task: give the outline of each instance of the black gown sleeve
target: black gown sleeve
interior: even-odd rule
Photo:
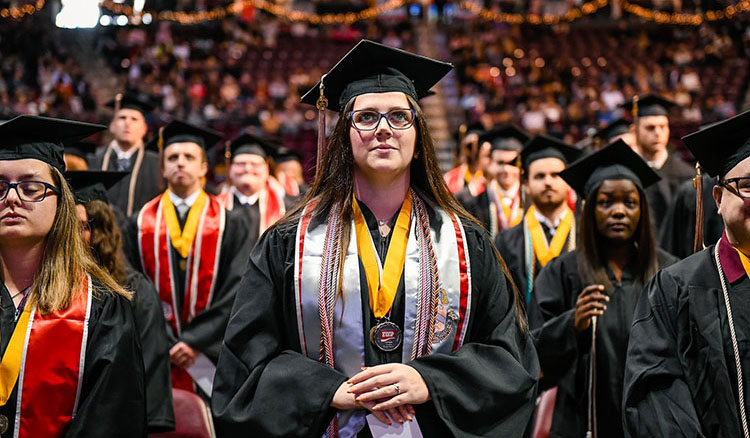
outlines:
[[[221,344],[238,287],[246,266],[251,248],[251,239],[247,225],[241,216],[239,212],[227,211],[225,232],[222,240],[220,257],[215,287],[210,305],[187,324],[183,326],[180,340],[203,353],[215,363],[218,359]]]
[[[289,298],[292,285],[285,284],[286,272],[293,268],[294,248],[294,229],[281,233],[278,228],[271,228],[261,239],[251,255],[232,310],[217,368],[212,396],[212,405],[217,430],[221,436],[242,436],[250,430],[257,437],[320,437],[335,411],[329,406],[335,392],[348,377],[301,354],[299,342],[293,334],[297,333],[296,320],[290,319],[284,309],[294,304],[284,302],[284,298]]]
[[[137,213],[124,220],[124,224],[121,226],[123,245],[123,251],[129,265],[135,270],[145,275],[145,272],[141,262],[139,251],[138,234]]]
[[[143,274],[130,270],[128,278],[133,294],[132,304],[135,322],[142,347],[145,372],[147,409],[148,413],[148,429],[150,433],[173,430],[175,426],[171,389],[170,362],[168,353],[170,344],[167,337],[166,322],[164,318],[159,298],[154,286]]]
[[[117,296],[107,291],[100,291],[93,298],[83,376],[77,414],[71,421],[66,437],[86,438],[115,437],[129,438],[146,436],[146,411],[144,371],[141,348],[131,308],[130,302],[121,296]]]
[[[667,271],[660,271],[648,284],[636,307],[629,340],[623,387],[623,418],[626,436],[635,437],[703,437],[692,396],[685,380],[678,354],[676,317],[678,308],[677,299],[679,284]]]
[[[409,364],[419,372],[427,384],[434,406],[447,431],[456,437],[471,437],[482,436],[503,437],[520,436],[527,425],[534,408],[539,372],[539,365],[531,336],[519,328],[512,289],[498,262],[489,240],[481,230],[467,228],[472,278],[472,313],[465,344],[452,354],[435,354],[417,359]],[[477,396],[480,387],[482,396]]]

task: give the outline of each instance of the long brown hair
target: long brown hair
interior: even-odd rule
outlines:
[[[610,290],[612,286],[608,278],[606,269],[608,261],[605,257],[604,247],[607,243],[605,239],[597,229],[595,214],[596,199],[600,185],[586,198],[582,208],[580,230],[580,248],[578,252],[578,273],[585,285],[594,284],[601,284]],[[656,255],[656,247],[651,224],[649,207],[644,191],[636,185],[640,198],[640,216],[638,225],[631,239],[634,249],[635,271],[640,284],[645,284],[658,271],[658,261]]]
[[[349,134],[350,122],[347,116],[354,106],[356,97],[350,100],[342,110],[317,170],[312,186],[302,200],[281,219],[274,226],[296,225],[299,221],[305,206],[317,201],[313,214],[320,215],[326,214],[336,205],[342,226],[341,248],[346,248],[350,239],[352,215],[352,201],[354,194],[354,172],[355,164]],[[410,164],[410,176],[411,186],[423,197],[449,214],[453,214],[482,228],[478,221],[466,211],[448,190],[438,165],[432,139],[423,112],[416,100],[407,95],[407,100],[417,114],[416,121],[417,137],[414,156]],[[489,242],[513,290],[519,326],[526,330],[527,324],[519,293],[505,264],[494,245]],[[343,276],[343,262],[339,276]]]
[[[30,304],[35,305],[42,315],[65,309],[71,305],[77,291],[85,280],[84,274],[90,275],[100,286],[92,289],[95,294],[108,293],[118,294],[130,299],[131,295],[95,262],[82,236],[80,223],[76,214],[74,197],[70,188],[60,172],[52,166],[48,166],[55,186],[59,189],[56,213],[53,224],[45,239],[43,256],[39,270],[33,282],[29,298]]]
[[[122,248],[122,236],[111,208],[106,202],[94,200],[82,204],[86,211],[88,218],[91,232],[90,243],[92,254],[100,266],[106,270],[120,285],[127,286],[127,276],[126,263]]]

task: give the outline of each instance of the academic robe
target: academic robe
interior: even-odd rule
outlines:
[[[302,354],[298,333],[294,286],[295,243],[297,223],[271,228],[261,239],[251,255],[232,313],[216,374],[212,402],[217,430],[227,436],[240,436],[251,430],[256,437],[321,437],[336,411],[329,406],[336,390],[349,377]],[[464,222],[472,276],[471,314],[463,347],[450,354],[433,354],[408,363],[422,375],[431,395],[431,401],[415,407],[417,420],[424,437],[512,437],[521,435],[533,411],[539,370],[531,339],[518,328],[514,300],[508,281],[501,270],[486,234],[472,223]],[[360,260],[360,272],[365,360],[367,366],[401,362],[402,347],[388,354],[369,343],[369,330],[377,323],[370,308],[365,273]],[[377,251],[384,259],[391,237],[381,238],[375,217],[364,204],[359,203]],[[391,320],[403,329],[405,309],[404,277],[402,277],[392,308]],[[357,437],[370,437],[369,430],[366,426]],[[436,215],[430,214],[431,227],[435,227]]]
[[[495,238],[495,245],[503,258],[519,291],[521,296],[530,300],[526,307],[531,307],[535,306],[536,299],[533,293],[528,297],[527,279],[526,246],[522,221],[522,223],[500,233]],[[551,242],[554,235],[547,225],[543,223],[541,224],[548,242]],[[542,269],[541,263],[535,258],[534,275],[535,279]],[[569,240],[567,240],[561,252],[562,255],[568,251]],[[543,321],[538,321],[538,325],[530,323],[531,326],[539,325]],[[538,316],[538,313],[533,313],[534,317]]]
[[[239,213],[246,219],[250,237],[250,248],[254,247],[258,239],[262,233],[260,231],[260,207],[258,202],[248,206],[244,206],[236,195],[233,195],[233,210]],[[287,196],[284,196],[283,200],[286,211],[289,211],[295,204],[298,199]]]
[[[170,373],[169,346],[165,322],[158,294],[150,280],[141,273],[128,267],[127,277],[129,290],[133,292],[132,304],[135,323],[142,346],[146,388],[146,401],[148,417],[148,433],[153,433],[173,430],[175,426],[172,398],[172,389]]]
[[[645,189],[645,191],[649,204],[650,214],[653,230],[655,236],[659,236],[669,208],[681,184],[690,179],[695,175],[695,169],[673,153],[669,153],[668,157],[663,166],[659,169],[653,169],[661,178],[661,180]]]
[[[625,426],[630,437],[743,437],[737,395],[737,375],[722,287],[714,258],[714,244],[707,248],[660,272],[649,282],[637,305],[632,326],[625,371],[623,407]],[[720,246],[720,258],[727,284],[743,371],[743,383],[746,400],[750,367],[750,282],[735,251],[723,237]]]
[[[668,212],[661,231],[660,242],[663,249],[680,258],[685,258],[693,253],[694,240],[696,221],[696,191],[691,180],[687,180],[679,187]],[[722,235],[724,228],[723,220],[717,212],[717,208],[713,197],[712,190],[716,179],[704,174],[703,179],[704,238],[704,244],[709,245],[716,242]]]
[[[578,272],[578,250],[562,255],[551,261],[542,269],[535,282],[536,305],[529,309],[532,333],[536,340],[538,354],[543,375],[541,386],[546,389],[554,386],[558,388],[550,433],[550,437],[584,437],[587,429],[588,384],[591,338],[591,329],[579,334],[575,329],[575,304],[579,295],[587,285],[583,283]],[[610,297],[605,313],[599,317],[597,333],[597,419],[599,437],[623,437],[621,410],[622,385],[628,339],[634,309],[643,286],[638,280],[632,267],[628,266],[622,273],[621,282],[617,282],[611,269],[607,269],[607,274],[613,288],[606,292]],[[676,258],[659,249],[657,257],[660,268],[675,262]]]
[[[186,324],[182,325],[180,338],[170,327],[167,332],[170,348],[180,340],[204,354],[216,364],[232,304],[249,255],[251,239],[246,220],[237,212],[227,211],[224,233],[222,238],[213,295],[209,307]],[[146,274],[139,253],[137,215],[133,215],[128,221],[124,234],[129,262],[137,271]],[[172,245],[172,272],[176,273],[175,283],[177,302],[176,314],[180,316],[184,303],[186,270],[181,269],[181,261],[185,261]],[[186,218],[180,218],[180,226],[184,227]]]
[[[150,150],[145,150],[141,164],[137,171],[137,180],[132,192],[133,200],[132,210],[128,210],[131,180],[132,176],[136,170],[137,152],[130,157],[130,174],[126,176],[109,189],[107,194],[110,203],[122,212],[126,217],[138,212],[145,203],[157,196],[164,190],[158,153]],[[90,170],[104,170],[104,158],[107,150],[113,146],[109,145],[98,151],[89,161]],[[118,171],[117,154],[112,150],[105,170]]]
[[[65,437],[84,438],[116,437],[125,438],[146,437],[146,410],[144,372],[140,342],[129,300],[101,289],[92,297],[83,376],[80,385],[80,395],[75,417],[70,421]],[[0,282],[0,353],[5,353],[16,325],[15,318],[16,309],[4,283]],[[18,382],[8,402],[0,408],[0,413],[11,421],[8,430],[2,437],[13,437],[17,399]]]

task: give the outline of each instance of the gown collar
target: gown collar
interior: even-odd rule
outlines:
[[[718,244],[719,246],[719,257],[725,276],[730,283],[734,283],[741,278],[746,275],[746,273],[741,261],[739,254],[729,242],[725,231]]]

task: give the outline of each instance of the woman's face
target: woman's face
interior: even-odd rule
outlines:
[[[602,236],[613,243],[624,243],[630,240],[634,235],[639,223],[641,211],[640,202],[640,195],[635,184],[629,180],[605,180],[598,190],[595,200],[595,218],[597,229]]]
[[[10,189],[4,200],[0,201],[0,246],[4,247],[34,244],[43,240],[51,229],[55,219],[58,200],[58,196],[51,190],[47,190],[46,195],[42,201],[38,202],[22,201],[16,190]],[[24,159],[21,160],[0,161],[0,181],[10,183],[25,181],[31,181],[44,182],[55,186],[49,167],[46,163],[35,159]]]
[[[370,179],[394,178],[408,170],[414,154],[417,133],[415,123],[406,129],[393,129],[385,119],[381,118],[374,130],[358,130],[350,123],[349,133],[355,165],[355,171]],[[405,94],[400,92],[388,92],[384,93],[372,93],[356,96],[353,111],[364,110],[370,110],[385,114],[394,109],[411,109]]]

